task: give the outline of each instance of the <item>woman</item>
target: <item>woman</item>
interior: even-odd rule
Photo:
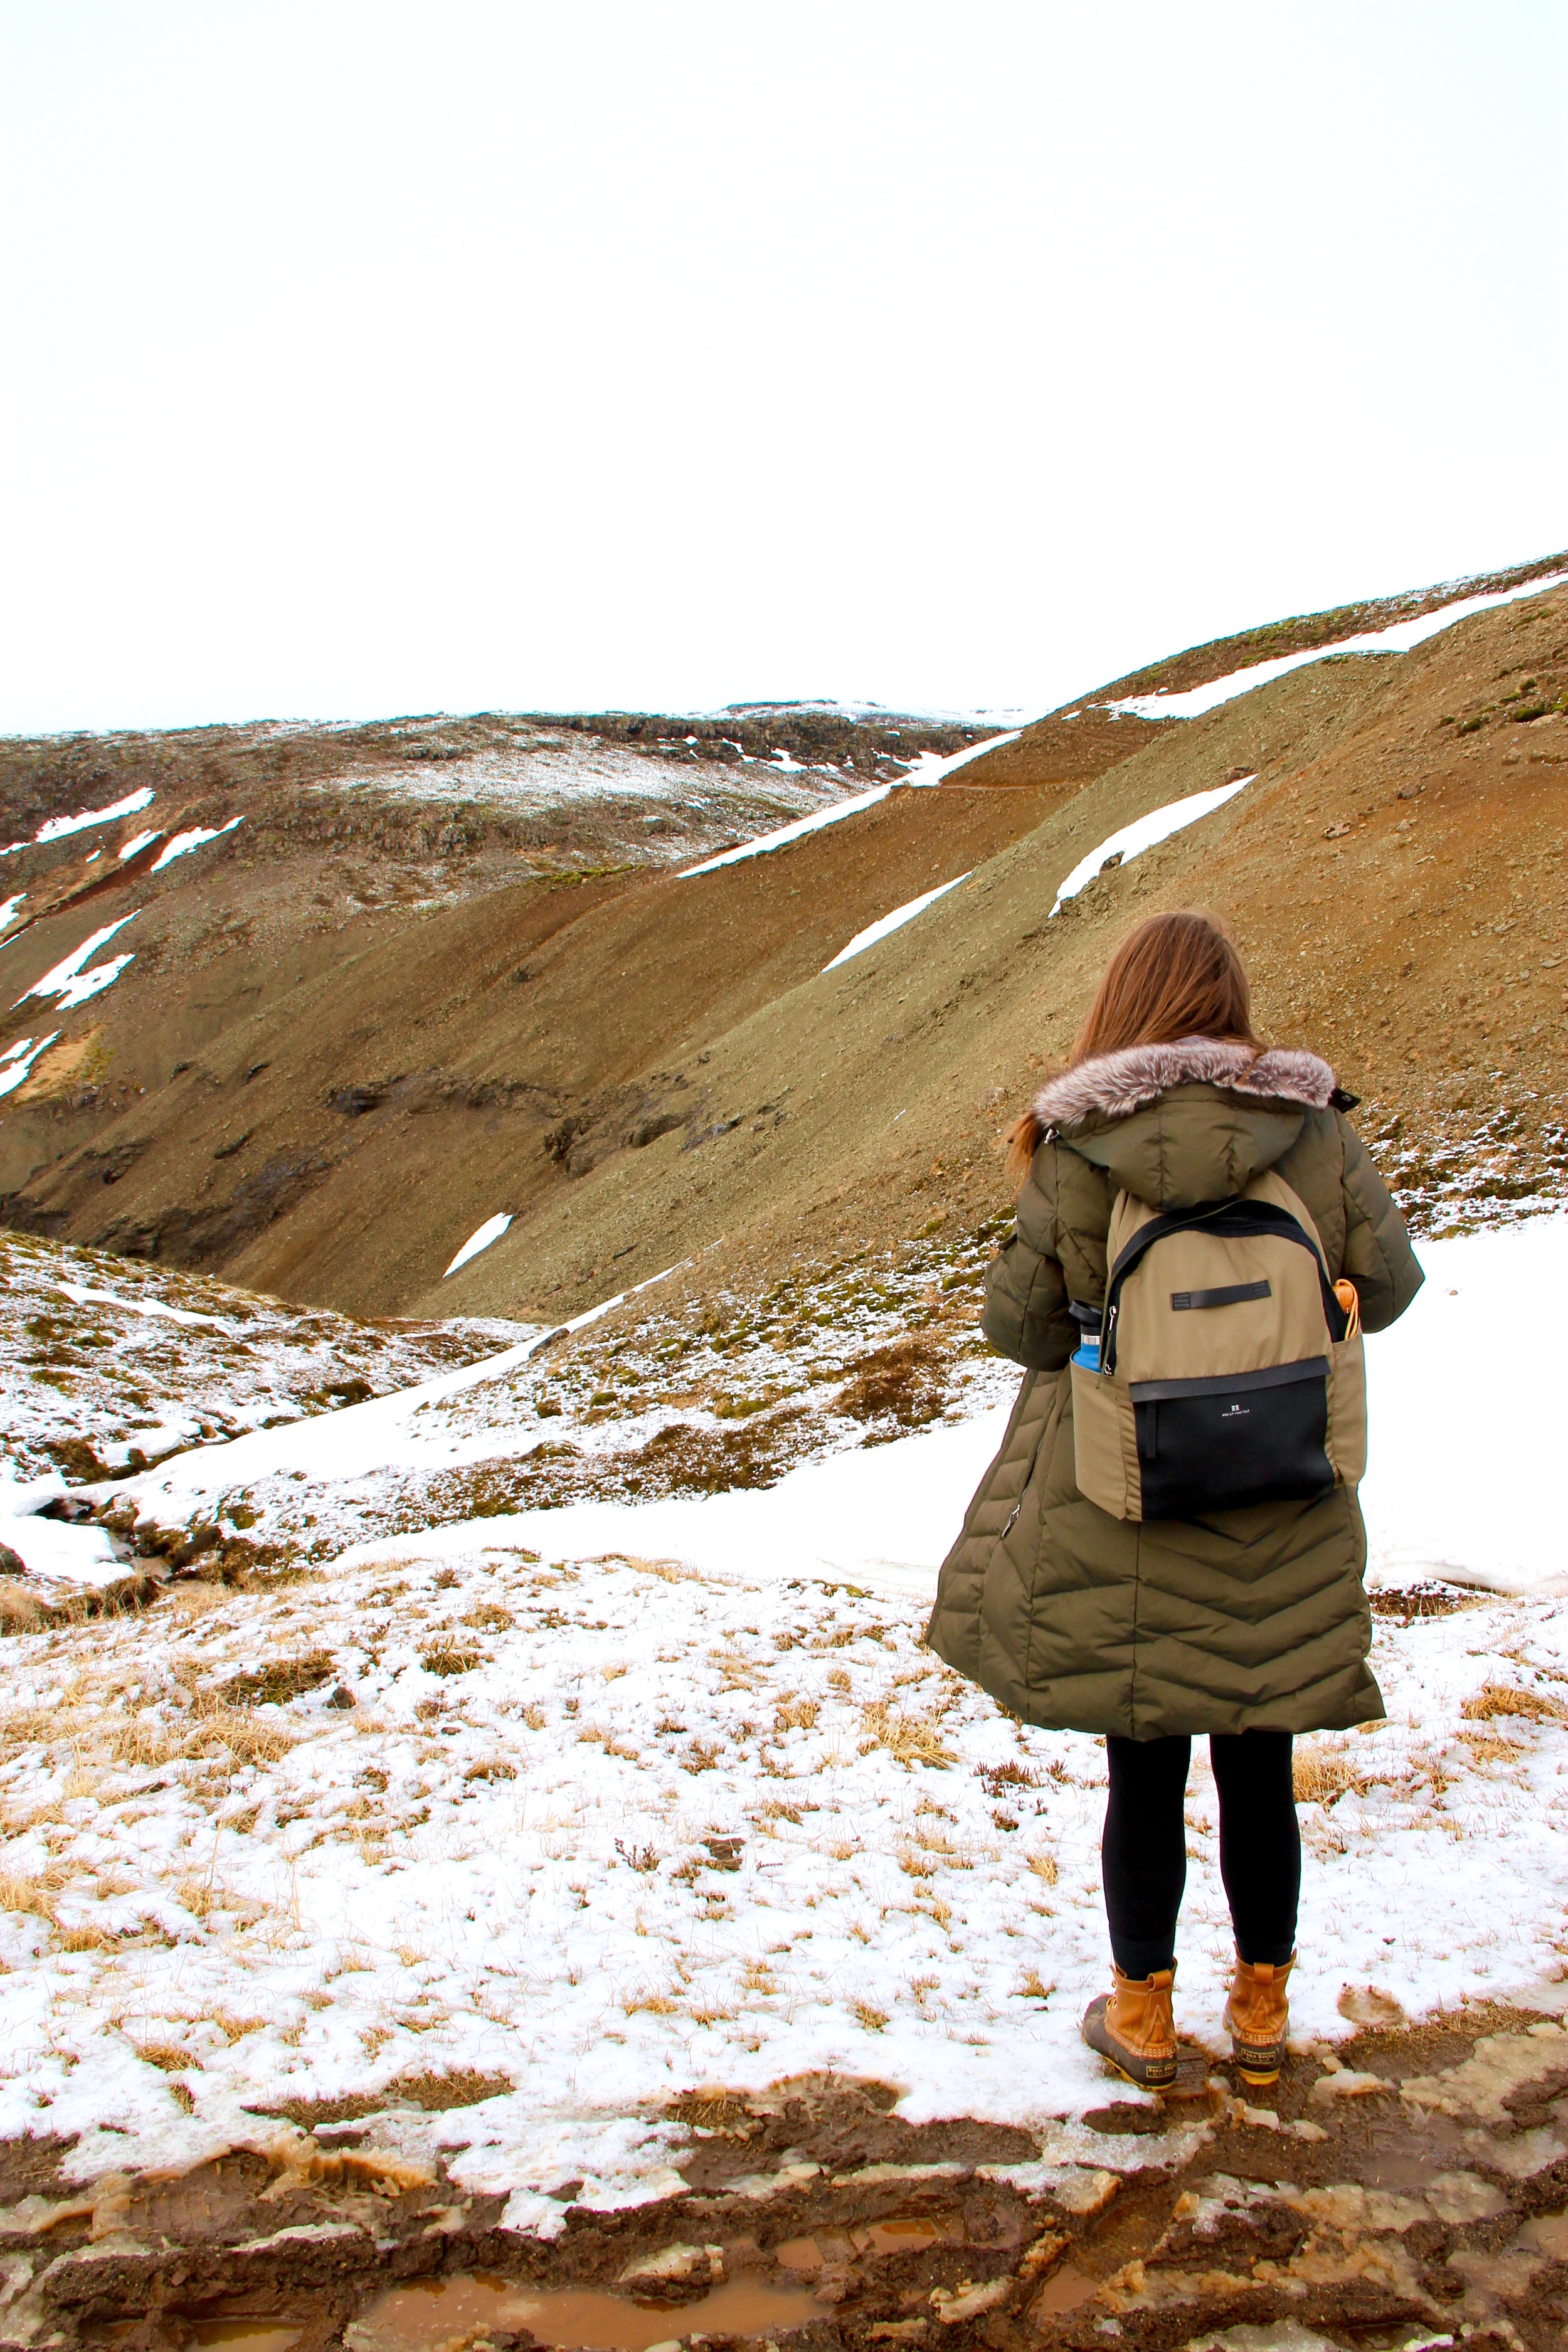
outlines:
[[[1249,986],[1234,945],[1207,916],[1184,911],[1150,918],[1115,952],[1065,1069],[1048,1081],[1010,1133],[1009,1173],[1020,1183],[1016,1230],[989,1268],[982,1328],[994,1347],[1027,1368],[1005,1435],[943,1566],[927,1639],[939,1654],[1029,1724],[1105,1735],[1110,1784],[1101,1849],[1113,1985],[1084,2015],[1083,2038],[1137,2084],[1168,2086],[1177,2074],[1173,2005],[1176,1922],[1185,1875],[1184,1800],[1193,1735],[1208,1733],[1220,1810],[1220,1857],[1237,1954],[1225,2021],[1245,2080],[1273,2081],[1284,2052],[1300,1870],[1292,1786],[1291,1736],[1382,1717],[1383,1701],[1366,1664],[1372,1627],[1363,1583],[1367,1545],[1353,1487],[1337,1483],[1310,1501],[1266,1501],[1193,1518],[1120,1519],[1084,1497],[1076,1483],[1070,1355],[1106,1297],[1108,1229],[1120,1194],[1163,1213],[1229,1199],[1270,1169],[1310,1212],[1330,1280],[1354,1284],[1363,1329],[1383,1329],[1408,1307],[1423,1278],[1401,1220],[1344,1112],[1355,1103],[1314,1054],[1262,1046],[1252,1032]]]

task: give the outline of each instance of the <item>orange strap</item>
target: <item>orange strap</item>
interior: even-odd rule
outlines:
[[[1347,1316],[1346,1339],[1357,1335],[1362,1330],[1358,1294],[1354,1284],[1344,1276],[1334,1283],[1333,1289]]]

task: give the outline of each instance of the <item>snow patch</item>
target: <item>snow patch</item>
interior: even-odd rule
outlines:
[[[1257,777],[1254,773],[1211,790],[1188,796],[1152,812],[1111,835],[1075,866],[1059,887],[1051,912],[1056,915],[1066,901],[1075,897],[1096,877],[1107,860],[1119,855],[1123,864],[1225,804]]]
[[[0,933],[7,930],[14,920],[16,911],[28,895],[25,892],[19,892],[0,901]]]
[[[17,1040],[0,1059],[0,1097],[16,1089],[26,1079],[33,1064],[62,1033],[58,1030],[36,1041],[31,1036]]]
[[[296,1472],[339,1483],[409,1460],[415,1438],[436,1423],[421,1424],[417,1417],[472,1390],[502,1381],[555,1337],[585,1329],[631,1298],[664,1281],[679,1267],[671,1267],[558,1325],[532,1332],[521,1343],[453,1372],[351,1406],[271,1429],[255,1429],[225,1444],[205,1445],[118,1489],[140,1502],[142,1516],[168,1521],[184,1516],[193,1507],[279,1472]],[[435,1466],[440,1446],[424,1445],[421,1462]],[[471,1445],[460,1458],[473,1458]]]
[[[152,788],[143,787],[101,810],[79,812],[75,815],[47,820],[29,842],[14,843],[0,853],[5,856],[30,845],[47,844],[141,811],[149,805],[155,796]]]
[[[78,1305],[97,1304],[110,1305],[140,1317],[163,1320],[185,1328],[206,1328],[232,1333],[237,1327],[227,1319],[179,1308],[155,1299],[137,1299],[119,1293],[62,1281],[53,1286]]]
[[[1115,715],[1153,719],[1192,719],[1300,667],[1341,656],[1405,653],[1470,615],[1540,594],[1568,583],[1568,572],[1536,580],[1514,589],[1473,596],[1379,631],[1363,633],[1335,643],[1267,660],[1181,693],[1156,692],[1107,703],[1104,707]]]
[[[132,913],[92,933],[79,948],[48,971],[16,1002],[19,1005],[31,997],[57,996],[63,1010],[72,1010],[106,990],[134,958],[131,952],[109,960],[104,965],[89,966],[89,959],[134,917]]]
[[[136,833],[119,851],[120,862],[127,862],[138,855],[149,845],[159,837],[158,828]]]
[[[213,829],[195,827],[174,836],[150,869],[154,874],[163,870],[175,860],[188,854],[197,847],[230,833],[243,822],[243,817],[237,814],[220,828]]]
[[[939,784],[971,761],[1019,740],[1024,730],[1020,728],[991,737],[952,754],[942,755],[928,751],[920,753],[901,781],[909,785],[924,788]]]
[[[831,971],[912,920],[936,901],[968,879],[971,869],[951,881],[940,886],[892,911],[854,936],[823,971]]]
[[[880,784],[865,793],[837,803],[683,870],[679,878],[692,878],[777,849],[884,801],[892,788],[891,784]]]
[[[498,1213],[484,1222],[462,1245],[445,1270],[444,1278],[450,1276],[486,1249],[507,1231],[512,1220],[510,1213]]]

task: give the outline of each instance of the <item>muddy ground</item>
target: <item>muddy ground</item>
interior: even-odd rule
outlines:
[[[976,2122],[901,2123],[889,2085],[818,2079],[782,2084],[764,2098],[693,2090],[665,2112],[685,2130],[682,2196],[627,2210],[595,2213],[573,2202],[581,2182],[561,2182],[562,2229],[548,2242],[505,2231],[501,2197],[465,2197],[446,2177],[446,2159],[466,2145],[465,2117],[497,2087],[476,2076],[426,2077],[395,2085],[382,2105],[448,2112],[451,2140],[433,2173],[382,2151],[369,2100],[257,2118],[255,2143],[185,2173],[72,2182],[69,2143],[39,2137],[0,2149],[0,2343],[147,2351],[221,2343],[263,2352],[377,2352],[471,2344],[649,2347],[755,2338],[808,2352],[889,2344],[989,2348],[1186,2346],[1392,2347],[1454,2343],[1556,2352],[1568,2326],[1568,2037],[1550,2016],[1474,2009],[1417,2029],[1368,2030],[1337,2052],[1296,2055],[1277,2090],[1239,2097],[1231,2073],[1189,2044],[1177,2095],[1139,2099],[1108,2072],[1105,2105],[1046,2138]]]

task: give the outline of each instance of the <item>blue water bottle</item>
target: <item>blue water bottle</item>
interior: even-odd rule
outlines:
[[[1069,1301],[1069,1311],[1079,1327],[1080,1343],[1071,1360],[1073,1365],[1096,1373],[1100,1370],[1100,1309]]]

